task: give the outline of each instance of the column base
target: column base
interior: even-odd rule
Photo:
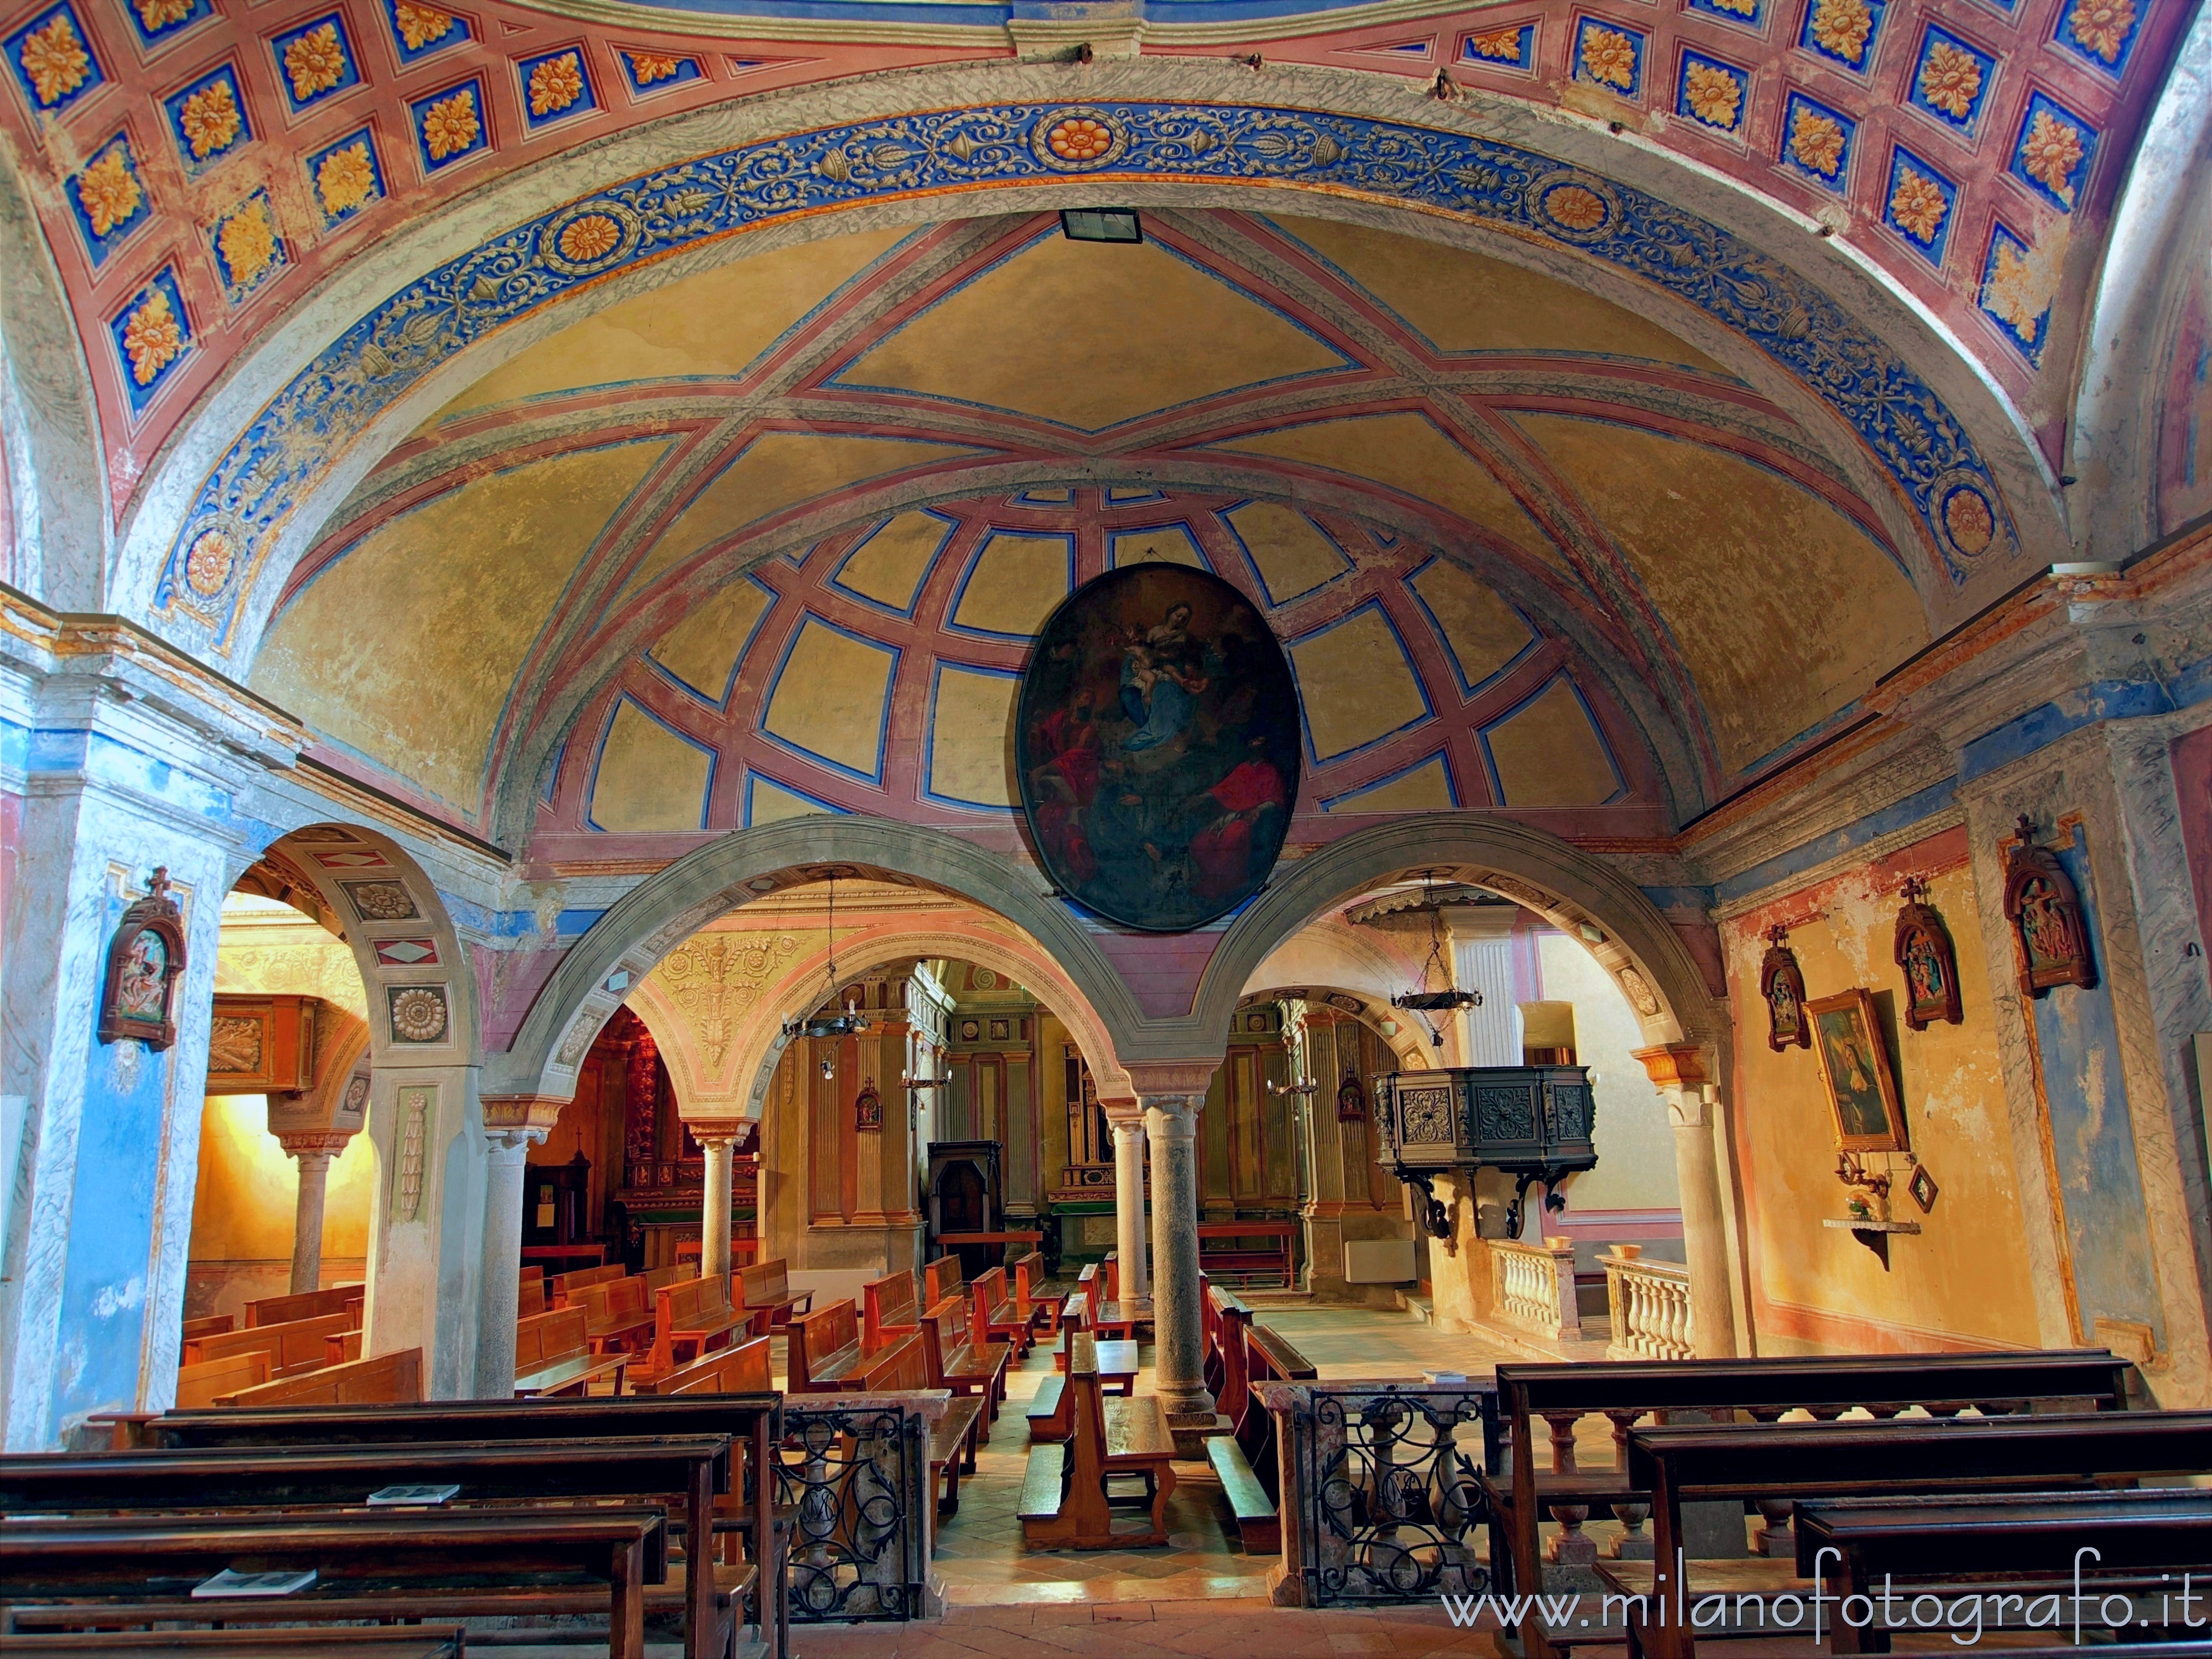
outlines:
[[[1169,1427],[1175,1443],[1176,1459],[1184,1461],[1204,1462],[1208,1456],[1205,1443],[1214,1436],[1234,1433],[1234,1425],[1231,1420],[1206,1407],[1177,1409],[1164,1401]]]

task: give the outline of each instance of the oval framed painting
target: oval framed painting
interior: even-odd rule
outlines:
[[[1231,912],[1265,884],[1280,850],[1297,799],[1302,753],[1297,690],[1282,649],[1256,609],[1236,587],[1209,573],[1178,565],[1146,563],[1112,570],[1074,592],[1047,619],[1022,678],[1016,724],[1016,763],[1023,806],[1039,857],[1063,894],[1110,921],[1146,932],[1187,932]]]

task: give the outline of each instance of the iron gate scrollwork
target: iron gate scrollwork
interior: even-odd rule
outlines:
[[[1426,1601],[1442,1595],[1480,1595],[1492,1583],[1487,1560],[1476,1553],[1475,1535],[1492,1521],[1475,1473],[1495,1436],[1496,1396],[1491,1389],[1375,1386],[1338,1389],[1302,1387],[1296,1431],[1301,1468],[1307,1606]]]
[[[793,1622],[911,1620],[922,1616],[922,1589],[927,1572],[928,1421],[921,1413],[891,1403],[815,1406],[803,1396],[786,1398],[785,1434],[776,1462],[777,1500],[796,1512],[789,1553],[789,1618]]]

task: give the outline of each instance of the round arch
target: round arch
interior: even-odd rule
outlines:
[[[1246,992],[1237,1002],[1239,1009],[1280,998],[1293,997],[1310,1002],[1318,1001],[1337,1012],[1351,1016],[1372,1030],[1377,1039],[1394,1052],[1405,1071],[1434,1070],[1426,1061],[1419,1030],[1401,1021],[1396,1036],[1382,1031],[1381,1024],[1395,1018],[1387,1011],[1387,1003],[1378,1007],[1375,992],[1311,980],[1296,982],[1277,981]]]
[[[485,1091],[565,1099],[573,1095],[578,1066],[598,1030],[665,954],[705,923],[766,893],[820,880],[831,866],[840,874],[937,889],[1003,918],[1034,942],[1041,957],[1055,964],[1068,996],[1093,1018],[1104,1052],[1126,1062],[1123,1036],[1143,1024],[1135,999],[1089,933],[1066,908],[1048,896],[1037,873],[989,854],[949,833],[881,818],[823,814],[735,832],[666,866],[617,901],[572,947],[533,1002],[507,1054],[488,1060]]]
[[[1230,927],[1200,981],[1192,1018],[1199,1030],[1225,1030],[1228,1017],[1267,956],[1328,907],[1377,886],[1431,870],[1441,878],[1488,887],[1581,938],[1620,986],[1638,1016],[1646,1046],[1690,1044],[1718,1048],[1730,1024],[1724,1004],[1714,997],[1685,943],[1642,890],[1610,866],[1546,831],[1507,819],[1474,812],[1405,818],[1346,836],[1286,868]]]
[[[510,258],[556,216],[683,155],[714,160],[750,147],[819,178],[779,223],[741,205],[746,252],[853,228],[1048,207],[1096,181],[973,169],[916,192],[902,169],[934,151],[913,111],[975,109],[987,119],[1067,100],[1063,66],[1013,63],[902,70],[853,87],[847,128],[803,134],[795,94],[676,116],[497,180],[468,223],[510,227],[479,249],[452,215],[382,241],[301,301],[222,382],[169,446],[132,508],[118,566],[118,605],[181,642],[248,663],[286,573],[369,467],[461,386],[591,310],[731,257],[708,219],[684,246],[611,255],[605,269],[574,274],[578,301],[518,301],[511,316],[472,260]],[[1831,442],[1836,461],[1889,520],[1899,546],[1934,550],[1944,534],[1941,513],[1900,483],[1912,470],[1884,428],[1858,422],[1814,389],[1827,375],[1784,365],[1803,349],[1869,353],[1889,380],[1922,380],[1954,453],[1946,491],[1971,482],[2014,532],[2014,551],[2047,560],[2064,542],[2054,484],[2023,416],[1904,289],[1815,236],[1811,221],[1658,149],[1625,145],[1504,98],[1424,106],[1419,128],[1407,125],[1404,89],[1346,70],[1280,70],[1268,86],[1276,111],[1255,108],[1247,81],[1215,62],[1149,58],[1092,67],[1084,97],[1185,106],[1186,116],[1233,123],[1276,115],[1389,125],[1395,133],[1495,149],[1535,185],[1564,165],[1603,192],[1626,188],[1737,249],[1789,312],[1762,331],[1735,333],[1666,285],[1668,270],[1607,264],[1591,235],[1551,228],[1521,204],[1486,229],[1480,192],[1430,198],[1411,182],[1449,173],[1425,165],[1370,179],[1334,176],[1367,146],[1328,138],[1328,153],[1263,167],[1241,132],[1159,171],[1216,175],[1188,182],[1115,182],[1134,204],[1249,204],[1256,188],[1325,216],[1382,219],[1409,234],[1480,247],[1650,313],[1720,357]],[[1945,610],[1966,606],[2019,561],[1994,556],[1940,599]],[[216,591],[188,591],[166,575],[209,533],[200,568],[222,573]],[[866,165],[817,168],[792,147],[836,143],[847,133]],[[879,187],[869,156],[896,154]],[[702,189],[692,212],[707,215],[716,192]]]

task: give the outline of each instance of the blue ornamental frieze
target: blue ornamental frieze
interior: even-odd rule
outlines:
[[[862,203],[1079,177],[1290,185],[1439,210],[1581,251],[1698,307],[1763,349],[1849,422],[1917,510],[1952,582],[2011,550],[2014,532],[1994,479],[1961,422],[1907,363],[1811,281],[1725,230],[1641,191],[1494,140],[1373,120],[1262,106],[1037,104],[933,112],[791,135],[648,173],[514,228],[412,283],[345,331],[269,403],[202,487],[156,590],[160,611],[204,626],[216,648],[228,650],[246,592],[286,518],[313,478],[390,404],[458,352],[586,283],[620,270],[781,219]]]

